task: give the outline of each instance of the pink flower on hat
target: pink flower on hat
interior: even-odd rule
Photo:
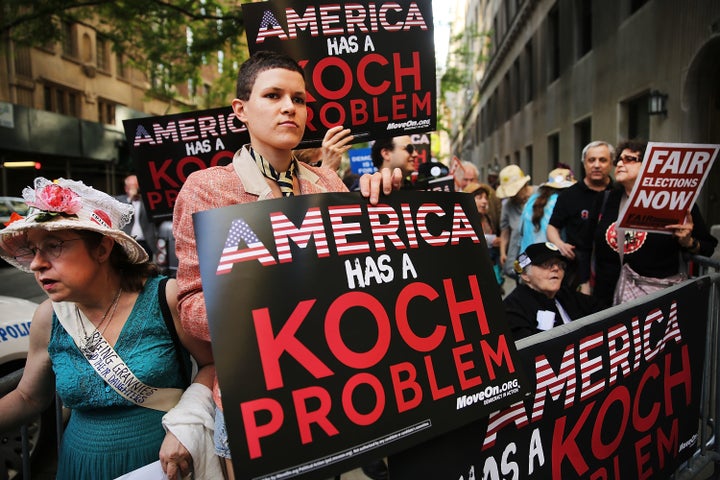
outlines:
[[[82,208],[82,202],[80,197],[72,190],[56,184],[49,184],[35,191],[35,200],[26,202],[30,206],[35,207],[42,211],[66,214],[71,215],[77,214]]]

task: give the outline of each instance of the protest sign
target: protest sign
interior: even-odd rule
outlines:
[[[706,278],[673,287],[644,301],[617,307],[522,340],[517,344],[524,369],[534,380],[529,396],[508,408],[493,413],[488,417],[391,457],[389,463],[393,480],[431,478],[436,480],[530,478],[555,479],[581,478],[596,479],[632,479],[670,478],[677,468],[691,457],[698,447],[698,428],[705,353],[705,342],[711,282]]]
[[[620,228],[672,233],[664,228],[668,225],[685,223],[686,213],[693,205],[720,149],[720,145],[668,143],[658,143],[650,142],[647,146],[638,177],[624,209],[620,212],[618,224]]]
[[[354,173],[361,175],[367,173],[372,174],[376,170],[373,163],[371,153],[371,148],[356,148],[348,150],[351,170]]]
[[[249,141],[249,136],[245,127],[236,119],[231,107],[213,109],[162,116],[136,118],[123,121],[126,137],[148,215],[154,220],[171,218],[175,200],[182,185],[190,173],[212,166],[225,165],[230,163],[236,150]]]
[[[372,139],[436,130],[436,82],[432,6],[430,0],[399,2],[362,0],[350,3],[325,3],[294,0],[273,0],[242,4],[248,46],[251,53],[261,50],[270,50],[285,53],[299,62],[306,72],[308,117],[304,139],[300,147],[319,146],[325,131],[337,124],[351,129],[357,143]]]
[[[506,323],[500,296],[481,231],[477,210],[470,196],[453,193],[399,191],[373,206],[357,193],[329,193],[263,201],[201,212],[193,214],[204,294],[235,473],[240,479],[326,478],[459,427],[516,401],[525,390],[525,378],[515,365],[515,348]]]
[[[432,160],[431,147],[431,142],[430,133],[414,134],[410,135],[411,141],[417,154],[415,158],[415,166],[417,171],[419,166]]]

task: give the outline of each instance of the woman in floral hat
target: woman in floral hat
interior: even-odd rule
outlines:
[[[188,383],[190,366],[188,353],[176,341],[178,337],[201,365],[207,364],[211,353],[183,332],[176,313],[176,285],[159,276],[144,249],[120,229],[132,218],[132,207],[80,182],[60,178],[54,183],[44,178],[36,178],[34,188],[26,188],[22,195],[31,208],[25,218],[15,217],[0,234],[0,256],[21,270],[31,272],[49,298],[36,309],[31,326],[28,357],[23,376],[17,388],[0,400],[0,432],[31,420],[50,405],[55,389],[72,414],[63,436],[58,465],[57,479],[111,479],[158,460],[159,451],[163,469],[173,478],[178,473],[191,473],[193,459],[176,437],[163,429],[163,416],[176,405]],[[211,412],[212,402],[209,387],[214,374],[213,367],[202,368],[189,392],[204,392]],[[203,461],[195,457],[196,466]]]

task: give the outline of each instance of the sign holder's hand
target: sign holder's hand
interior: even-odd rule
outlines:
[[[678,242],[682,248],[693,250],[697,248],[696,241],[692,236],[692,232],[694,225],[690,209],[687,209],[684,223],[667,225],[665,228],[672,231],[673,236],[677,238]]]
[[[379,202],[380,193],[388,195],[394,190],[399,190],[402,184],[402,173],[399,168],[395,168],[391,171],[388,167],[372,174],[364,174],[359,181],[360,191],[363,197],[369,198],[370,204],[375,205]]]

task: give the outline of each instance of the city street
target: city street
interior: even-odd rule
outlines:
[[[0,295],[22,298],[39,303],[46,299],[47,297],[42,290],[36,283],[32,274],[26,273],[12,267],[4,262],[0,269]]]

